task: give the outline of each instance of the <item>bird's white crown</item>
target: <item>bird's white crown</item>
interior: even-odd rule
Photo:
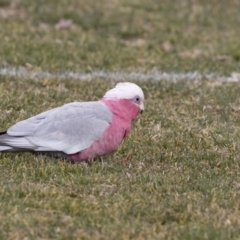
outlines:
[[[142,101],[144,101],[144,94],[141,88],[137,85],[133,83],[129,82],[124,82],[120,83],[116,83],[118,84],[114,88],[110,90],[105,93],[104,98],[109,99],[132,99],[136,96],[139,96]]]

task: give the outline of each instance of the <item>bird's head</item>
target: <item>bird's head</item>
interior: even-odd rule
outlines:
[[[141,88],[137,85],[133,83],[128,82],[124,82],[122,83],[117,83],[117,85],[112,89],[106,92],[103,98],[107,100],[127,100],[129,103],[129,101],[139,108],[141,113],[143,112],[144,108],[144,94]]]

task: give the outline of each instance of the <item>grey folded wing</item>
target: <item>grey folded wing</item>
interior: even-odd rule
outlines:
[[[91,146],[95,141],[99,140],[112,121],[112,113],[106,105],[99,101],[97,102],[75,102],[63,105],[64,106],[47,111],[18,123],[9,128],[7,132],[9,138],[5,140],[5,144],[18,148],[18,147],[38,151],[60,151],[69,154],[79,152]]]

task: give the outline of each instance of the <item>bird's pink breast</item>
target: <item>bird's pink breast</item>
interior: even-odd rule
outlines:
[[[102,136],[99,140],[95,141],[91,147],[80,152],[68,156],[70,159],[76,161],[83,161],[96,158],[113,152],[117,149],[120,144],[125,137],[131,130],[131,124],[132,120],[136,118],[140,111],[140,109],[129,101],[116,101],[102,100],[110,109],[112,111],[113,115],[112,121],[108,128],[105,130]]]

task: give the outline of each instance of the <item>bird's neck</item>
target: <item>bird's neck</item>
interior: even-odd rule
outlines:
[[[132,121],[132,120],[136,119],[136,118],[140,112],[140,108],[131,100],[125,99],[111,100],[113,99],[102,99],[101,101],[106,105],[110,108],[109,109],[113,112],[113,114],[117,115],[122,118]]]

